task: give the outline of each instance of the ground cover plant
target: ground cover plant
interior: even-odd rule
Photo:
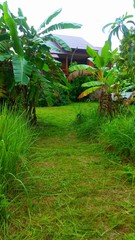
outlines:
[[[100,142],[95,139],[91,142],[78,137],[75,130],[74,122],[79,112],[90,112],[90,108],[95,106],[91,103],[80,103],[78,104],[71,104],[66,106],[39,108],[37,109],[38,119],[39,138],[31,150],[30,158],[27,167],[29,171],[24,180],[24,183],[27,188],[30,204],[28,209],[27,195],[20,191],[19,194],[9,207],[11,214],[8,223],[5,227],[5,232],[1,226],[1,239],[13,239],[17,240],[24,239],[40,239],[44,240],[53,239],[73,239],[77,240],[98,239],[126,239],[134,239],[135,234],[134,219],[134,200],[135,196],[134,189],[134,185],[127,176],[133,174],[133,165],[129,170],[128,166],[121,162],[120,158],[113,153],[105,152],[103,147]]]

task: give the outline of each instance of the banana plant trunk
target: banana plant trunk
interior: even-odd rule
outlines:
[[[111,93],[108,92],[108,89],[106,85],[102,88],[101,93],[99,100],[99,110],[100,114],[105,115],[103,116],[108,116],[113,117],[114,114],[116,109],[111,96]]]

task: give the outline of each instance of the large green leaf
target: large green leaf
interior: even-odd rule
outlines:
[[[49,32],[57,30],[66,29],[76,29],[81,28],[82,25],[77,23],[72,23],[68,22],[64,23],[66,22],[60,22],[60,23],[52,25],[43,31],[42,32],[41,31],[39,35],[48,33]]]
[[[96,69],[88,65],[83,64],[79,64],[77,65],[76,65],[69,67],[69,72],[79,71],[84,70],[90,70],[91,72],[95,72],[96,70]]]
[[[40,26],[38,30],[38,31],[42,28],[46,27],[46,25],[48,25],[59,13],[60,15],[60,13],[62,10],[62,8],[61,8],[57,10],[53,13],[46,19],[45,19],[41,25]]]
[[[64,41],[60,38],[56,36],[49,34],[51,35],[46,36],[45,39],[50,40],[53,42],[56,42],[58,45],[59,46],[67,51],[71,51],[71,48],[67,45],[65,41]]]
[[[29,82],[29,76],[31,75],[32,69],[32,68],[29,62],[25,60],[22,56],[16,55],[14,55],[12,59],[13,64],[13,68],[15,81],[17,83],[20,85],[27,85]]]
[[[104,61],[103,66],[106,66],[110,60],[111,56],[110,52],[111,48],[110,42],[108,41],[106,41],[101,51],[101,56],[99,56],[103,58],[103,63]]]
[[[101,58],[97,51],[88,46],[87,46],[86,50],[90,57],[93,58],[93,63],[99,68],[101,68],[104,64],[102,58],[102,56]]]
[[[86,96],[87,96],[92,93],[96,91],[102,87],[100,86],[94,86],[96,87],[92,87],[82,92],[78,97],[78,99],[80,99]]]
[[[107,41],[106,41],[101,51],[101,56],[105,58],[106,58],[106,57],[111,49],[110,43]]]
[[[87,46],[86,50],[89,56],[95,59],[95,58],[99,57],[98,52],[90,47],[91,46]]]
[[[94,81],[90,81],[92,82],[87,82],[82,84],[81,86],[84,87],[90,87],[88,88],[92,87],[105,85],[104,84],[104,82]]]
[[[13,46],[16,53],[22,56],[23,56],[23,48],[22,48],[20,40],[18,34],[17,30],[17,26],[9,11],[7,2],[5,1],[3,4],[4,19],[6,24],[7,24],[8,28],[9,28],[11,37],[13,42]]]

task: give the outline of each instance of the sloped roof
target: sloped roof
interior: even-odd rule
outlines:
[[[55,34],[54,35],[60,38],[65,42],[66,42],[68,46],[72,49],[75,49],[86,50],[86,47],[89,46],[94,49],[98,51],[99,52],[101,51],[101,47],[95,47],[88,42],[84,39],[80,37],[76,36],[61,35]],[[52,44],[58,47],[57,44],[54,43]]]
[[[85,50],[88,45],[92,48],[94,48],[94,46],[93,46],[85,40],[83,38],[75,36],[61,35],[55,35],[60,38],[67,43],[68,46],[73,49],[77,49],[76,48],[84,50],[83,49]]]

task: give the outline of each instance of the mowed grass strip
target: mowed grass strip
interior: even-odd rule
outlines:
[[[16,207],[11,222],[8,227],[8,235],[7,239],[27,239],[34,240],[38,239],[45,240],[81,240],[98,239],[109,240],[134,239],[135,225],[134,227],[135,215],[135,195],[134,186],[128,182],[126,178],[121,175],[122,165],[116,156],[108,153],[104,152],[102,145],[98,142],[88,142],[77,138],[73,123],[78,112],[82,109],[89,110],[93,105],[90,103],[82,103],[80,104],[72,104],[67,106],[57,107],[38,108],[37,111],[39,122],[38,130],[39,132],[39,139],[33,148],[30,159],[28,176],[25,180],[31,203],[29,215],[26,206],[26,199],[24,195],[20,196],[19,202],[15,201]],[[22,210],[20,213],[20,207]]]

